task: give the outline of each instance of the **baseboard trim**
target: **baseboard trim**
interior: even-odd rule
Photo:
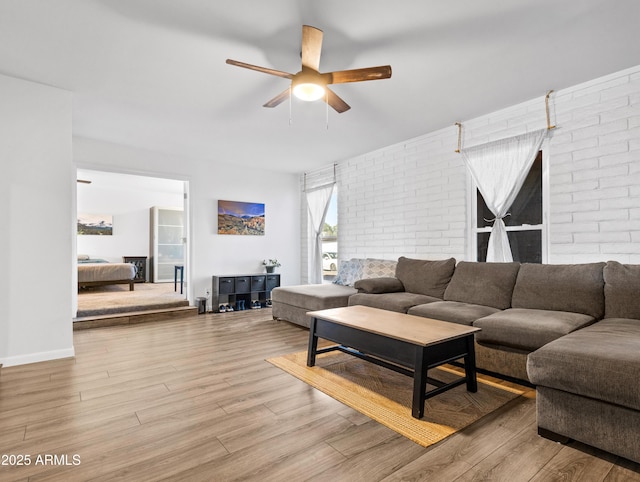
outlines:
[[[69,348],[45,352],[41,352],[15,356],[2,359],[0,359],[0,366],[8,367],[28,364],[67,358],[73,358],[75,355],[75,351],[73,347]]]

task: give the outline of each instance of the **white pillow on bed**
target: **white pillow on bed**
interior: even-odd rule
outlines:
[[[90,258],[90,256],[85,254],[78,254],[77,257],[78,260],[89,260]]]

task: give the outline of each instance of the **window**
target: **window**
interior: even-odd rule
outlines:
[[[546,177],[542,151],[540,150],[516,199],[510,208],[509,213],[503,220],[505,224],[514,261],[534,263],[541,263],[546,261],[546,239],[545,206]],[[474,184],[475,196],[475,219],[473,232],[474,236],[472,244],[475,248],[475,256],[478,261],[486,261],[488,243],[494,215],[487,207],[482,196]]]
[[[337,200],[337,187],[334,188],[327,211],[322,233],[322,242],[323,260],[322,264],[323,272],[323,282],[332,282],[337,273],[338,255],[338,223]]]

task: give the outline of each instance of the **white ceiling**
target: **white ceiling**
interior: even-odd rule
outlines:
[[[629,0],[315,0],[0,0],[0,73],[60,87],[74,92],[73,134],[178,155],[298,173],[358,155],[543,95],[550,89],[557,90],[640,64],[640,1]],[[224,64],[227,58],[294,73],[300,70],[301,25],[309,24],[325,31],[320,71],[341,70],[390,64],[394,75],[388,80],[337,85],[332,88],[353,108],[342,115],[329,110],[327,130],[325,104],[293,101],[291,126],[288,101],[271,110],[261,105],[286,88],[288,80]]]

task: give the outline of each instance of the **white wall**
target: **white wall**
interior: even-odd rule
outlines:
[[[205,295],[205,289],[211,287],[211,275],[237,274],[265,272],[261,263],[264,258],[278,258],[283,266],[277,270],[281,274],[282,284],[298,284],[300,280],[299,211],[300,195],[297,175],[269,171],[267,164],[265,170],[238,168],[230,162],[177,158],[143,150],[82,138],[74,138],[74,154],[78,167],[168,178],[188,181],[190,202],[189,225],[189,235],[191,239],[191,251],[186,273],[191,282],[187,288],[189,299]],[[266,211],[265,236],[234,236],[217,234],[217,203],[218,199],[264,203]]]
[[[0,161],[2,168],[0,179],[0,203],[3,207],[2,234],[0,238],[0,262],[3,272],[0,278],[0,363],[8,366],[74,355],[72,336],[72,302],[71,291],[73,286],[72,263],[74,239],[72,232],[75,221],[72,211],[75,176],[72,166],[72,93],[39,84],[0,75]]]
[[[640,66],[560,91],[551,95],[552,124],[557,124],[546,146],[550,161],[550,263],[569,263],[614,260],[629,263],[640,263]],[[457,146],[457,127],[451,126],[338,164],[339,214],[339,255],[341,259],[356,257],[377,257],[394,259],[401,255],[433,259],[455,256],[458,260],[470,258],[468,242],[469,212],[469,177],[460,155],[454,152]],[[545,127],[544,95],[530,101],[470,120],[463,120],[463,148]]]
[[[154,206],[183,208],[183,181],[170,181],[158,183],[156,178],[90,171],[80,171],[79,176],[93,181],[91,184],[77,183],[77,213],[102,214],[113,215],[113,236],[77,235],[77,254],[85,254],[112,262],[122,262],[122,256],[146,256],[150,259],[150,208]]]

